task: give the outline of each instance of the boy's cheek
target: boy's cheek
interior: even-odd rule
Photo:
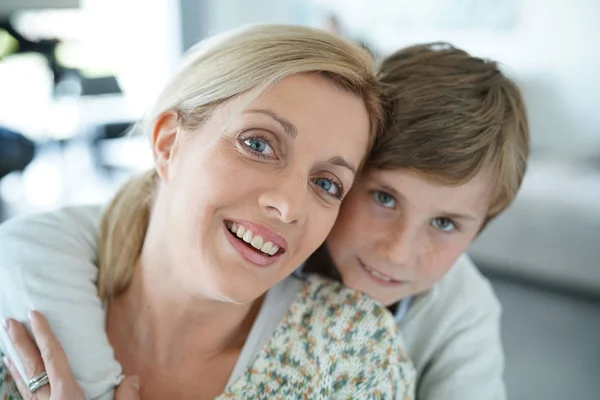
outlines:
[[[426,268],[422,268],[419,272],[419,280],[422,286],[428,289],[432,287],[440,281],[450,270],[462,253],[462,252],[455,253],[453,252],[446,254],[442,254],[441,257],[431,260],[429,264]]]

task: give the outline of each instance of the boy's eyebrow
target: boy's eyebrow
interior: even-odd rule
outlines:
[[[442,213],[442,216],[449,219],[456,220],[456,219],[461,220],[469,220],[474,221],[478,219],[474,216],[469,214],[448,213]]]
[[[405,197],[401,194],[397,192],[394,188],[378,180],[379,179],[374,179],[379,185],[384,192],[388,193],[396,198],[400,198],[405,199]]]

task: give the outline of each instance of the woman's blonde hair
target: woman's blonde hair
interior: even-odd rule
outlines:
[[[157,118],[166,111],[178,112],[180,125],[188,129],[196,128],[210,116],[215,107],[240,94],[255,89],[258,94],[284,78],[300,73],[317,73],[329,79],[340,87],[363,99],[371,121],[369,150],[382,121],[382,112],[374,77],[374,69],[371,57],[367,52],[357,46],[326,32],[304,27],[281,25],[262,25],[242,28],[206,40],[189,52],[180,70],[162,92],[153,107],[133,129],[133,133],[145,135],[150,132]],[[103,217],[100,234],[98,290],[102,299],[117,295],[128,286],[141,251],[148,226],[158,181],[156,172],[152,170],[132,179],[123,186],[113,199]]]

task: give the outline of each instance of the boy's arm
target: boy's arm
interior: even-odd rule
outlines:
[[[12,219],[0,226],[0,318],[10,317],[26,322],[28,310],[38,310],[46,316],[53,331],[61,343],[69,360],[72,371],[88,398],[112,398],[112,391],[121,378],[121,368],[115,359],[105,331],[105,314],[95,286],[97,273],[96,258],[99,224],[104,209],[97,207],[70,207],[53,212]],[[6,335],[0,334],[0,351],[16,359]]]
[[[418,381],[417,400],[506,400],[506,394],[503,378],[504,364],[504,357],[500,333],[500,325],[501,309],[494,297],[493,307],[489,307],[489,312],[470,317],[461,324],[457,323],[453,332],[447,336],[447,341],[435,351],[432,358],[420,373]]]

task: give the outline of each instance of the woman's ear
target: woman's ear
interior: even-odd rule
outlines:
[[[169,172],[169,168],[177,151],[177,145],[179,141],[179,136],[181,132],[178,122],[178,114],[174,111],[169,111],[160,115],[156,121],[152,134],[152,147],[155,166],[157,172],[162,181],[168,180]]]

